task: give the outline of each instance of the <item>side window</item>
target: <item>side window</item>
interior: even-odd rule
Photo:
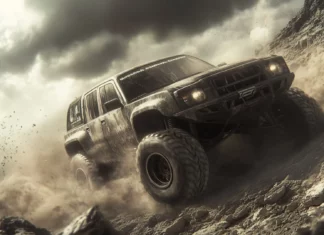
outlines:
[[[97,90],[94,91],[87,95],[86,99],[87,109],[88,116],[89,120],[86,121],[89,121],[98,117],[99,115],[99,111],[97,99]]]
[[[81,111],[81,99],[79,98],[78,100],[74,102],[69,106],[67,124],[67,130],[69,130],[76,127],[81,125],[83,123]]]
[[[101,101],[102,105],[103,113],[107,113],[107,112],[115,109],[119,107],[119,106],[114,105],[112,101],[116,100],[116,98],[119,102],[119,98],[116,91],[114,85],[111,83],[109,83],[102,87],[101,87],[99,92],[100,92]]]

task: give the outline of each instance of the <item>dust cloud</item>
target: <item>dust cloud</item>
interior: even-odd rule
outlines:
[[[324,107],[324,96],[323,98],[324,90],[324,69],[323,65],[324,61],[324,47],[316,47],[308,50],[308,53],[301,56],[295,60],[289,63],[294,66],[294,71],[296,75],[295,81],[294,85],[302,89],[309,95],[313,97]]]
[[[63,139],[64,129],[59,128],[65,120],[65,112],[62,111],[56,118],[49,119],[45,122],[41,124],[33,124],[25,130],[20,130],[17,125],[18,131],[13,128],[8,134],[13,141],[7,144],[5,149],[10,156],[2,166],[3,174],[0,183],[0,217],[5,216],[21,216],[38,226],[47,228],[54,231],[66,226],[73,219],[93,205],[99,205],[109,217],[124,211],[142,212],[146,213],[153,212],[160,206],[151,200],[144,191],[135,171],[126,178],[121,178],[110,182],[103,188],[93,193],[84,189],[79,187],[69,173],[69,159],[65,152]],[[3,125],[7,125],[4,121]],[[15,117],[13,114],[11,118]]]

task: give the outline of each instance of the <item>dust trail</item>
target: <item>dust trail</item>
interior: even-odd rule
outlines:
[[[68,224],[71,220],[90,207],[96,204],[102,207],[107,215],[113,216],[117,213],[126,212],[139,212],[146,213],[153,212],[160,206],[151,200],[144,191],[135,172],[126,178],[122,178],[109,182],[104,188],[93,193],[77,187],[76,183],[69,174],[69,161],[64,149],[63,140],[64,128],[59,128],[64,121],[65,113],[58,114],[59,118],[55,117],[42,124],[33,124],[26,131],[14,132],[10,132],[10,137],[14,140],[9,148],[15,149],[15,143],[17,140],[20,144],[17,152],[13,152],[11,161],[6,162],[5,168],[5,175],[2,181],[0,181],[0,217],[5,216],[22,216],[36,225],[53,230],[61,228]],[[26,136],[28,141],[22,144],[21,139],[26,140]]]
[[[316,48],[311,48],[307,51],[308,53],[304,52],[301,56],[296,58],[295,61],[291,61],[291,64],[295,64],[296,68],[295,69],[296,76],[295,85],[302,89],[308,94],[316,99],[324,107],[324,98],[323,94],[324,90],[324,66],[323,68],[324,60],[324,47],[314,47]]]

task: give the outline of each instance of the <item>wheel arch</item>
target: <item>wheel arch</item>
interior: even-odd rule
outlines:
[[[65,149],[67,153],[70,157],[72,157],[79,152],[84,151],[83,147],[79,141],[75,140],[75,141],[69,143],[65,145]]]
[[[65,149],[67,154],[71,157],[72,157],[79,152],[86,152],[85,143],[87,136],[84,130],[73,134],[65,140]]]
[[[164,130],[166,129],[165,120],[170,117],[173,117],[175,113],[179,111],[177,105],[172,97],[169,93],[164,92],[158,96],[150,100],[147,100],[141,104],[138,105],[132,112],[130,117],[131,123],[136,135],[137,140],[141,141],[142,138],[148,134],[158,131]]]
[[[159,131],[164,130],[166,129],[165,120],[166,120],[166,116],[162,114],[159,110],[155,109],[149,109],[138,114],[132,118],[132,124],[138,141],[139,143],[142,139],[142,138],[151,133]]]

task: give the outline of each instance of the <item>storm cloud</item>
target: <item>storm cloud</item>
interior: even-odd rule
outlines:
[[[206,0],[202,1],[190,0],[154,0],[136,0],[132,1],[126,0],[45,0],[26,0],[27,6],[44,15],[42,26],[34,31],[31,36],[18,39],[12,49],[0,51],[0,57],[3,71],[12,72],[24,72],[33,64],[38,54],[45,64],[44,70],[53,76],[72,75],[80,78],[98,75],[106,71],[115,59],[123,58],[127,50],[129,41],[135,36],[143,32],[149,32],[153,34],[156,41],[163,41],[170,38],[171,33],[191,36],[201,32],[219,23],[223,22],[237,12],[254,6],[258,0]],[[97,41],[101,39],[101,46],[92,46],[93,50],[83,50],[79,47],[91,48],[91,43]],[[73,56],[77,50],[77,56]]]

